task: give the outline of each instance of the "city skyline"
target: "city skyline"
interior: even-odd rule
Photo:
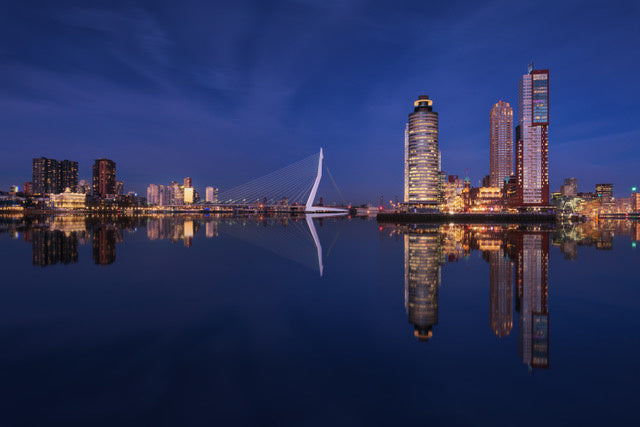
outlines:
[[[25,171],[33,157],[72,158],[81,164],[79,175],[86,178],[90,160],[104,156],[115,160],[128,187],[143,195],[147,183],[167,181],[170,176],[192,176],[195,182],[210,182],[223,189],[274,169],[324,146],[348,200],[402,197],[402,154],[398,148],[407,106],[419,93],[427,93],[438,105],[443,170],[462,176],[467,167],[474,185],[487,173],[486,110],[500,99],[516,106],[517,77],[526,63],[553,70],[550,184],[556,190],[566,177],[576,176],[587,189],[599,182],[612,182],[618,192],[636,185],[633,167],[639,159],[634,146],[640,131],[634,119],[639,112],[632,95],[638,84],[633,74],[637,58],[608,47],[623,36],[630,44],[638,35],[633,29],[634,4],[603,10],[584,4],[577,15],[569,4],[535,8],[512,4],[434,6],[429,8],[417,2],[398,9],[383,5],[344,4],[337,10],[318,5],[276,6],[271,12],[250,6],[232,6],[223,13],[213,5],[194,14],[182,10],[180,17],[170,15],[162,4],[133,10],[116,4],[101,8],[79,8],[64,2],[33,12],[28,3],[9,5],[3,39],[26,42],[3,46],[1,75],[5,83],[0,108],[4,122],[0,132],[6,154],[0,165],[0,188],[29,181]],[[255,36],[243,41],[232,28],[246,29],[256,19],[263,23]],[[492,50],[496,39],[509,39],[499,56]],[[525,11],[530,18],[526,26],[516,19]],[[485,34],[486,25],[501,29],[497,34]],[[557,24],[571,15],[569,27]],[[616,69],[616,79],[609,79],[608,69]],[[205,26],[201,18],[218,25]],[[259,112],[250,122],[242,119]],[[582,89],[598,85],[596,92]],[[295,37],[305,27],[304,38]]]

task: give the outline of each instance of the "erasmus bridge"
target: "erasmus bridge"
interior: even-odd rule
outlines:
[[[284,211],[288,208],[292,212],[305,214],[306,230],[296,227],[288,227],[299,237],[301,242],[311,240],[315,248],[315,256],[321,277],[324,269],[324,255],[322,245],[313,220],[349,214],[345,207],[314,206],[316,195],[325,169],[344,205],[344,200],[325,162],[322,147],[319,152],[268,174],[219,193],[218,202],[214,206],[253,209],[258,208],[262,211]],[[289,245],[281,245],[277,243],[280,232],[273,227],[240,230],[230,227],[224,231],[239,238],[273,251],[285,257],[295,260],[301,255],[300,251],[288,251]],[[310,249],[310,246],[302,245]],[[301,248],[303,253],[306,249]]]
[[[334,187],[342,200],[342,196],[325,163],[322,147],[319,152],[268,174],[219,193],[217,206],[226,207],[244,207],[280,210],[284,207],[291,206],[300,207],[295,211],[307,213],[348,213],[348,209],[336,207],[314,206],[316,195],[323,173],[323,166],[329,176]]]

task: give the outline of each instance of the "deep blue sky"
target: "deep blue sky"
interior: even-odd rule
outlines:
[[[440,143],[445,171],[463,176],[467,167],[474,184],[489,171],[488,115],[492,104],[502,99],[516,107],[518,82],[529,62],[550,70],[550,168],[552,190],[557,189],[564,177],[577,176],[580,190],[592,190],[595,182],[614,182],[618,196],[627,196],[629,187],[640,183],[640,78],[640,2],[548,1],[438,2],[322,0],[162,2],[0,1],[0,190],[30,180],[31,157],[42,156],[80,161],[80,178],[89,178],[92,159],[105,156],[117,161],[118,177],[126,182],[125,190],[143,191],[148,183],[167,183],[190,175],[198,189],[210,184],[224,189],[291,163],[324,147],[329,167],[347,199],[357,202],[402,195],[403,129],[416,95],[429,94],[440,117]]]

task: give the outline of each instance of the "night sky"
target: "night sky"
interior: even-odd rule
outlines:
[[[0,190],[31,179],[31,158],[42,156],[80,161],[80,178],[89,178],[93,158],[106,157],[117,161],[117,178],[125,181],[125,190],[143,192],[149,183],[165,184],[189,175],[202,194],[206,184],[225,189],[301,159],[324,147],[327,164],[348,201],[388,200],[402,194],[404,127],[414,99],[421,94],[429,95],[439,116],[443,170],[463,177],[467,167],[474,186],[489,170],[489,109],[497,100],[506,100],[517,110],[517,86],[529,63],[550,70],[550,171],[552,192],[558,189],[564,177],[577,176],[580,191],[593,191],[596,182],[614,182],[617,197],[628,196],[631,185],[640,185],[640,2],[524,1],[471,2],[322,0],[162,2],[20,1],[0,0]]]

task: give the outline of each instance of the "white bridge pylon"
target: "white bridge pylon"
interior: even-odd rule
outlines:
[[[311,213],[348,213],[348,209],[335,207],[313,206],[322,176],[323,164],[325,168],[323,148],[319,152],[282,168],[219,193],[217,205],[223,206],[254,209],[258,208],[273,209],[277,211],[288,211],[290,208],[298,212]],[[334,181],[328,169],[326,170],[335,187]],[[342,197],[336,185],[336,192]]]
[[[323,212],[332,213],[348,213],[347,209],[340,208],[336,208],[320,206],[313,206],[318,188],[322,177],[322,168],[324,156],[322,147],[320,150],[316,177],[311,191],[308,199],[305,206],[305,212],[310,213],[319,213]]]

